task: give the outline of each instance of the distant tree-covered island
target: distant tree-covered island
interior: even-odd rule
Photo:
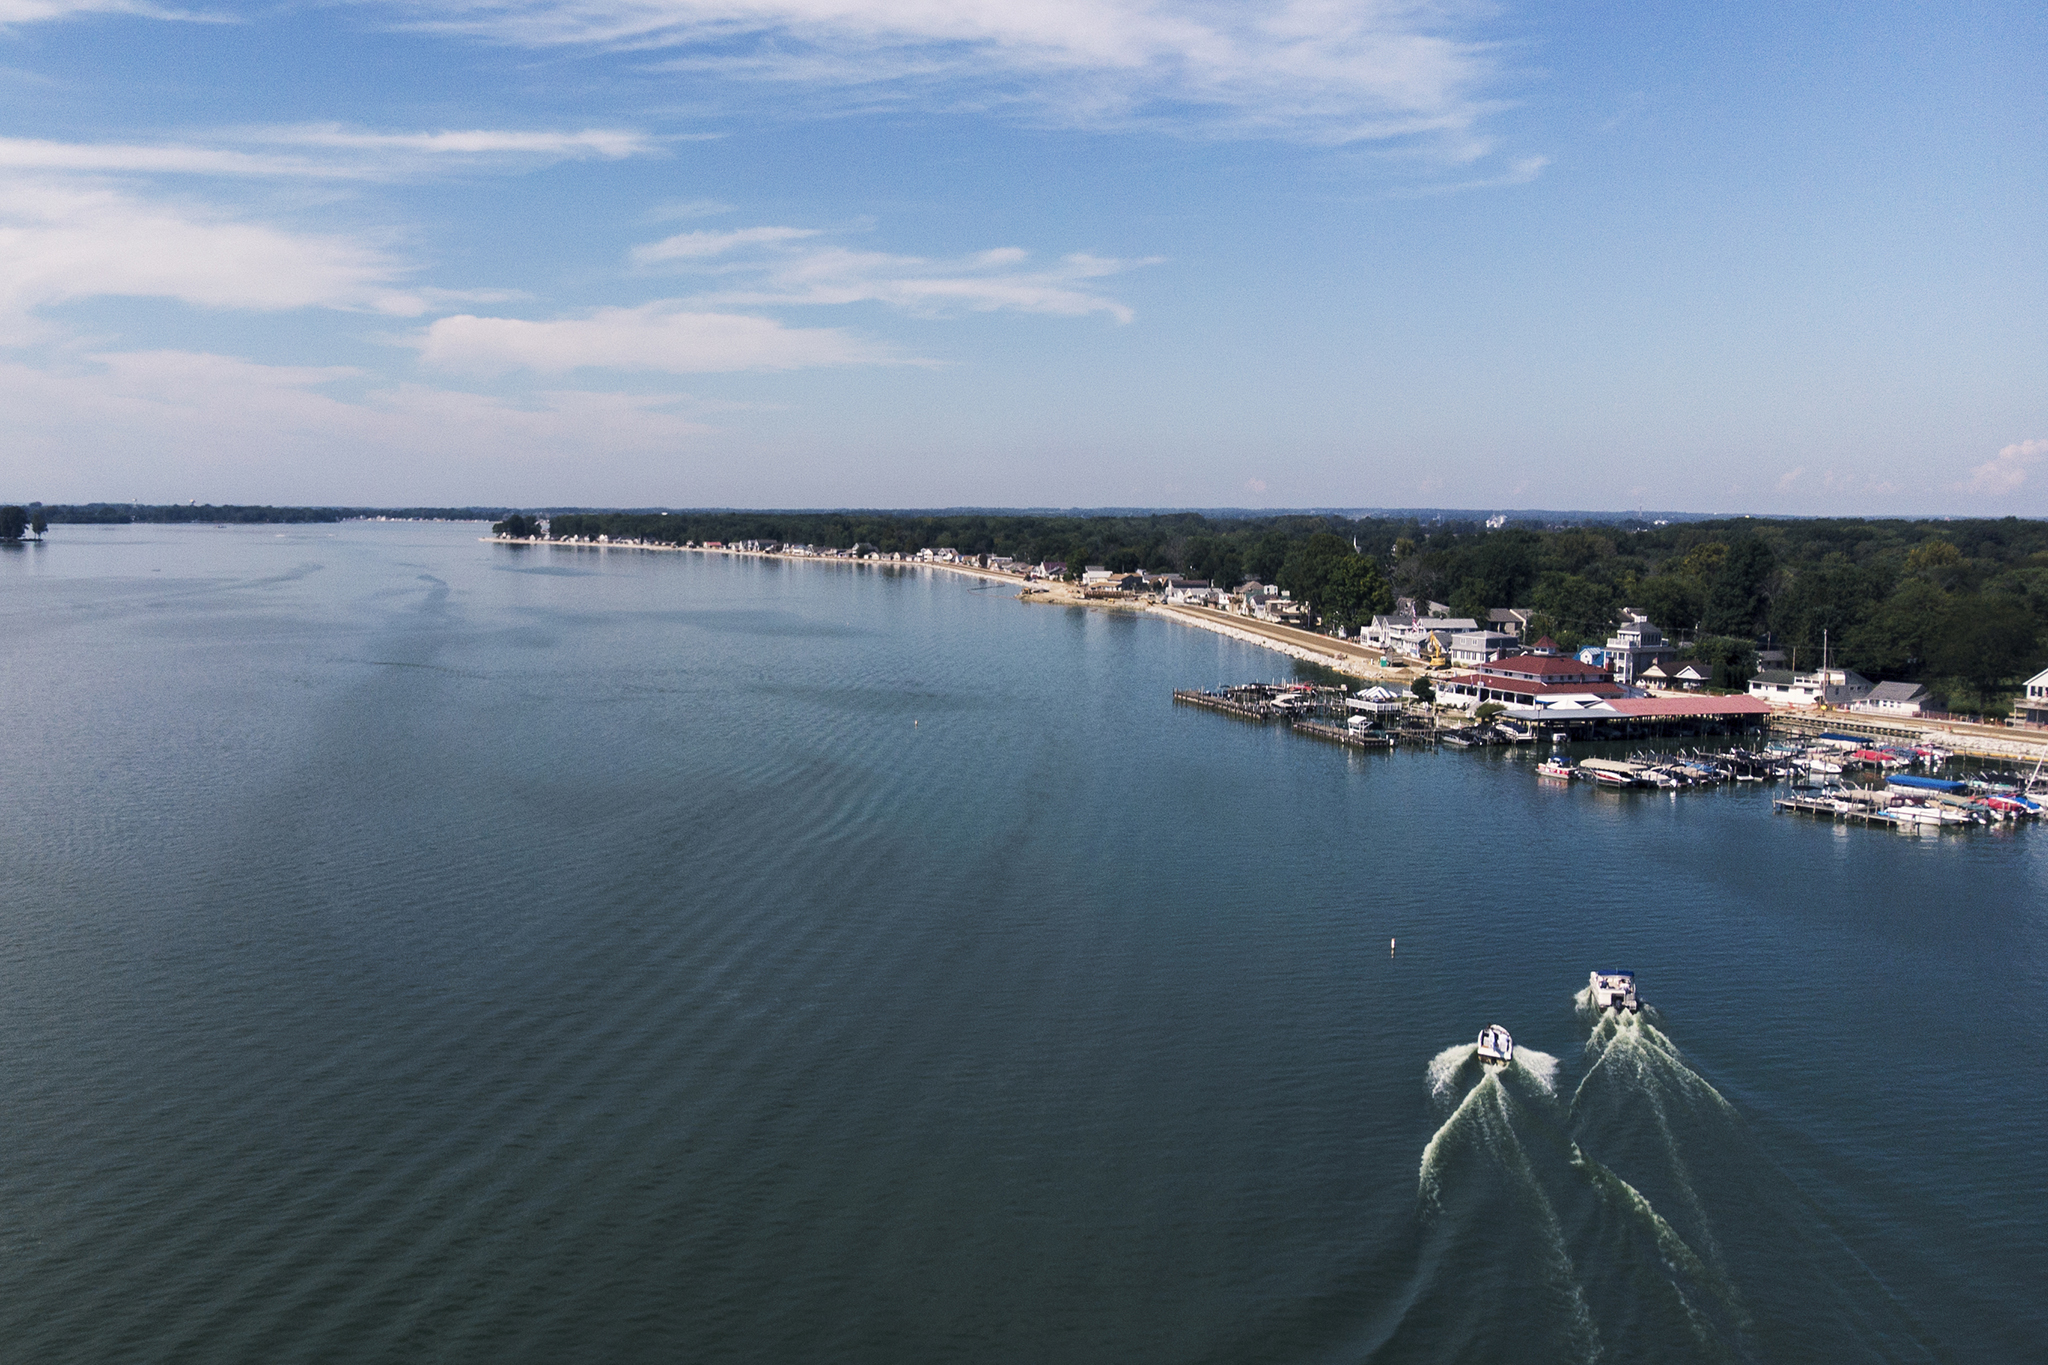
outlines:
[[[1670,524],[1608,523],[1547,528],[1338,516],[1081,515],[968,513],[675,511],[558,513],[549,520],[551,537],[633,539],[669,544],[753,541],[910,553],[932,546],[1034,562],[1100,565],[1118,572],[1177,573],[1229,586],[1251,579],[1277,584],[1313,606],[1324,628],[1350,628],[1400,595],[1482,621],[1493,608],[1529,607],[1531,632],[1552,635],[1567,651],[1607,636],[1625,607],[1643,612],[1732,686],[1753,671],[1759,648],[1784,648],[1804,666],[1819,665],[1824,644],[1832,663],[1873,677],[1923,682],[1960,710],[2000,714],[2023,678],[2042,663],[2048,631],[2048,521],[1723,518]]]

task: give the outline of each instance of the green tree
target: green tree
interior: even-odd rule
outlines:
[[[21,540],[29,522],[28,512],[25,507],[13,505],[0,506],[0,541],[15,542]]]
[[[1287,559],[1292,542],[1284,531],[1272,530],[1263,535],[1245,558],[1244,566],[1249,576],[1268,584],[1276,584]]]
[[[1312,535],[1290,552],[1277,578],[1278,585],[1305,604],[1328,624],[1348,628],[1364,624],[1374,614],[1391,609],[1392,593],[1375,564],[1356,552],[1345,538],[1326,532]]]
[[[1987,709],[1992,707],[2007,684],[2034,664],[2038,653],[2038,628],[2031,613],[2019,601],[2001,596],[1982,596],[1961,600],[1938,635],[1930,663],[1934,672],[1961,678],[1971,686]]]
[[[1710,633],[1753,637],[1761,631],[1768,609],[1770,580],[1776,565],[1771,548],[1760,538],[1752,535],[1733,542],[1709,589],[1703,626]]]
[[[1324,584],[1324,601],[1319,609],[1333,624],[1349,629],[1356,629],[1368,624],[1373,616],[1391,611],[1393,594],[1383,575],[1372,561],[1358,554],[1350,554],[1337,560],[1330,568]]]
[[[1704,615],[1706,596],[1705,586],[1698,580],[1688,574],[1663,573],[1644,579],[1638,584],[1633,595],[1636,606],[1667,631],[1683,631],[1697,629]]]
[[[539,534],[539,524],[536,518],[513,512],[502,521],[493,524],[492,529],[495,534],[517,539],[533,538]],[[586,533],[594,536],[601,532],[593,530]],[[581,534],[585,532],[572,530],[571,534]]]
[[[1433,684],[1429,678],[1425,676],[1415,678],[1411,684],[1411,692],[1416,698],[1425,703],[1433,703],[1435,699],[1435,693]]]
[[[1903,581],[1890,597],[1876,607],[1864,622],[1846,633],[1839,658],[1843,664],[1876,679],[1914,678],[1924,673],[1938,641],[1956,610],[1956,600],[1932,583],[1918,577]]]
[[[1560,630],[1576,638],[1601,634],[1614,622],[1620,605],[1615,590],[1604,582],[1574,574],[1553,573],[1545,576],[1533,593],[1533,605],[1554,629],[1550,633]]]

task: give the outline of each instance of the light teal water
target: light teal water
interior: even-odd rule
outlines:
[[[475,527],[359,523],[328,528],[60,528],[45,546],[0,555],[0,716],[8,780],[0,817],[0,1358],[28,1361],[1319,1360],[2012,1360],[2048,1340],[2043,965],[2047,829],[1916,839],[1772,817],[1758,791],[1627,794],[1539,787],[1524,754],[1355,754],[1169,704],[1171,687],[1277,676],[1278,657],[1157,620],[1037,606],[934,573],[480,545]],[[1594,1029],[1572,1006],[1591,966],[1634,966],[1657,1012],[1618,1032]],[[1558,1064],[1483,1080],[1453,1052],[1491,1021]]]

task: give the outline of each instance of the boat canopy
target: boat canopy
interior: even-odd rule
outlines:
[[[1960,794],[1969,790],[1968,785],[1962,782],[1928,777],[1895,774],[1887,777],[1887,785],[1952,794]]]

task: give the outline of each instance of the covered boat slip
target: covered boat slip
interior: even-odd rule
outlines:
[[[1767,726],[1771,715],[1767,703],[1745,696],[1708,697],[1683,697],[1616,698],[1592,704],[1512,708],[1502,713],[1505,718],[1532,724],[1552,733],[1563,732],[1573,741],[1645,737],[1744,733]]]
[[[1886,778],[1888,786],[1955,795],[1969,793],[1969,784],[1961,781],[1894,773]]]

